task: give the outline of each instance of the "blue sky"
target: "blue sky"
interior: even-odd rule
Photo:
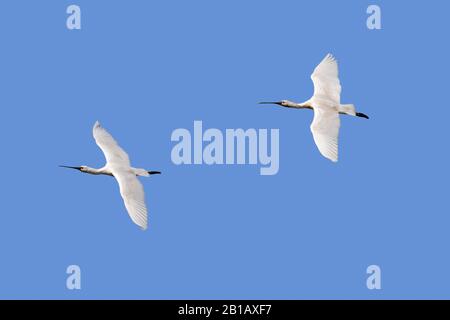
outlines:
[[[182,299],[213,298],[296,299],[303,298],[450,298],[448,186],[449,175],[447,77],[450,65],[446,22],[450,4],[444,1],[205,1],[3,1],[0,7],[0,31],[2,42],[0,75],[2,199],[0,206],[0,298],[178,298]],[[194,120],[202,120],[205,128],[280,128],[280,170],[276,176],[260,176],[258,166],[175,166],[170,159],[172,131],[180,127],[192,130]],[[340,137],[340,160],[336,165],[321,157],[310,134],[311,111],[257,106],[257,101],[286,99],[304,101],[312,95],[311,71],[329,51],[339,59],[343,103],[353,103],[372,119],[342,118]],[[58,168],[58,164],[102,166],[105,159],[92,138],[91,128],[97,119],[108,129],[130,155],[135,166],[164,171],[162,175],[143,180],[149,209],[150,230],[143,232],[129,221],[115,181],[108,177],[96,177]],[[82,10],[82,30],[69,31],[66,27],[66,7],[75,2]],[[366,28],[366,6],[375,3],[382,9],[382,30],[371,31]],[[82,290],[66,290],[66,268],[75,263],[82,269]],[[382,291],[366,289],[366,268],[374,263],[382,269]]]

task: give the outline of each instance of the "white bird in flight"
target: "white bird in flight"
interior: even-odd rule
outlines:
[[[106,159],[106,165],[99,169],[92,168],[85,166],[76,167],[70,166],[59,166],[61,167],[75,169],[85,173],[96,175],[107,175],[115,177],[120,187],[120,193],[123,199],[126,208],[133,222],[139,226],[144,230],[147,228],[147,209],[145,199],[144,188],[136,176],[142,176],[147,177],[153,174],[159,174],[162,172],[156,171],[149,171],[142,169],[131,167],[130,161],[127,153],[122,149],[111,135],[97,121],[93,128],[93,135],[97,144],[104,154]]]
[[[277,102],[262,102],[259,104],[276,104],[285,107],[303,109],[312,109],[314,112],[314,117],[310,127],[316,144],[322,155],[334,162],[338,162],[338,137],[340,125],[340,121],[339,114],[344,114],[361,117],[368,119],[368,116],[362,113],[356,112],[353,104],[340,104],[341,87],[338,75],[338,64],[334,57],[329,53],[315,69],[311,76],[314,86],[314,94],[310,99],[302,103],[296,103],[288,100],[284,100]]]

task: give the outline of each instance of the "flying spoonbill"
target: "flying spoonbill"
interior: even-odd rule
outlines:
[[[107,175],[112,176],[117,180],[125,206],[133,222],[139,226],[144,230],[147,228],[147,211],[143,186],[136,176],[142,176],[147,177],[153,174],[160,174],[160,171],[149,171],[142,169],[131,167],[130,161],[127,153],[123,150],[109,133],[97,121],[93,128],[93,135],[96,142],[99,147],[103,152],[106,159],[106,165],[99,169],[92,168],[85,166],[73,167],[75,166],[59,166],[66,168],[75,169],[85,173],[96,175]]]
[[[315,69],[311,76],[314,86],[314,94],[310,99],[302,103],[296,103],[288,100],[284,100],[277,102],[260,102],[260,104],[276,104],[284,107],[302,109],[312,109],[314,112],[314,117],[310,127],[315,142],[321,154],[327,158],[334,162],[338,162],[338,138],[340,123],[339,113],[369,119],[367,115],[356,111],[353,104],[340,104],[341,87],[338,75],[338,65],[336,59],[329,53]]]

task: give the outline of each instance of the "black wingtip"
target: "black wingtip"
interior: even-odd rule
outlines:
[[[356,116],[364,118],[369,119],[369,118],[366,114],[357,112],[356,115]]]
[[[155,174],[161,174],[161,172],[159,171],[148,171],[149,176],[150,175]]]

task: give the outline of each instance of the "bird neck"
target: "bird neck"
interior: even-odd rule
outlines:
[[[96,168],[86,167],[85,173],[96,175],[108,175],[112,176],[111,172],[110,172],[104,168],[100,168],[98,169]]]
[[[310,105],[309,101],[307,101],[303,103],[296,103],[291,101],[287,101],[286,105],[283,105],[290,108],[296,108],[301,109],[303,108],[312,109],[311,105]]]

